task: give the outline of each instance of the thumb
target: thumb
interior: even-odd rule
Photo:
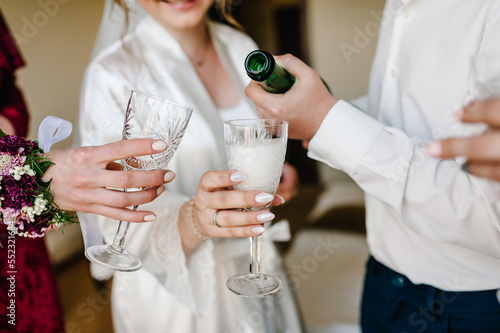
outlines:
[[[304,73],[311,71],[312,69],[300,59],[296,57],[291,54],[284,54],[286,55],[276,56],[275,59],[277,64],[281,66],[285,69],[292,75],[296,78],[298,78],[304,75]]]

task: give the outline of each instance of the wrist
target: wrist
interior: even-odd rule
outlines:
[[[321,127],[321,126],[330,112],[337,103],[338,99],[330,95],[326,98],[323,101],[318,107],[318,111],[313,118],[309,120],[311,125],[308,129],[307,135],[299,138],[302,140],[310,141],[314,137]]]
[[[193,252],[206,240],[210,238],[202,231],[198,224],[196,217],[195,207],[193,198],[188,201],[182,207],[179,215],[178,226],[186,256]]]

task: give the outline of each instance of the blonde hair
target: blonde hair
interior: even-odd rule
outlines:
[[[215,0],[214,5],[215,9],[220,16],[220,18],[239,30],[243,30],[243,28],[236,19],[232,16],[232,4],[233,0]],[[130,18],[129,20],[130,9],[127,5],[125,0],[113,0],[115,4],[122,8],[125,14],[125,32],[129,24]]]

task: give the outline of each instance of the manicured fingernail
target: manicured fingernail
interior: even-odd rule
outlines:
[[[167,171],[169,172],[165,173],[164,177],[164,181],[167,182],[168,182],[172,181],[175,177],[175,173],[171,171]]]
[[[276,194],[277,197],[281,199],[281,204],[284,204],[285,203],[285,199],[281,196],[282,195]]]
[[[163,186],[159,186],[157,190],[157,196],[161,195],[165,190],[165,187]]]
[[[428,144],[425,149],[427,154],[428,154],[435,157],[440,157],[442,154],[442,146],[440,142],[432,142]]]
[[[147,215],[144,217],[144,221],[147,222],[151,222],[156,220],[156,216],[153,214],[149,214],[151,215]]]
[[[265,228],[261,226],[257,227],[252,228],[252,233],[257,234],[262,234],[265,230]]]
[[[264,212],[257,215],[256,219],[261,222],[267,222],[273,220],[275,218],[275,214],[268,212]]]
[[[162,151],[166,149],[167,147],[167,146],[166,142],[160,140],[153,143],[152,146],[153,150],[158,151]]]
[[[231,182],[241,182],[247,179],[247,175],[245,173],[241,172],[236,172],[230,175]]]
[[[274,196],[268,193],[262,192],[264,193],[260,193],[255,196],[255,201],[258,203],[267,203],[273,200],[274,198]]]

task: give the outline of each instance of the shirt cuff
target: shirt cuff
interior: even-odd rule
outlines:
[[[352,175],[363,156],[375,139],[384,128],[382,124],[364,113],[352,105],[340,99],[332,108],[327,115],[309,144],[308,156],[311,158],[327,164],[332,167],[343,171],[350,175]]]

